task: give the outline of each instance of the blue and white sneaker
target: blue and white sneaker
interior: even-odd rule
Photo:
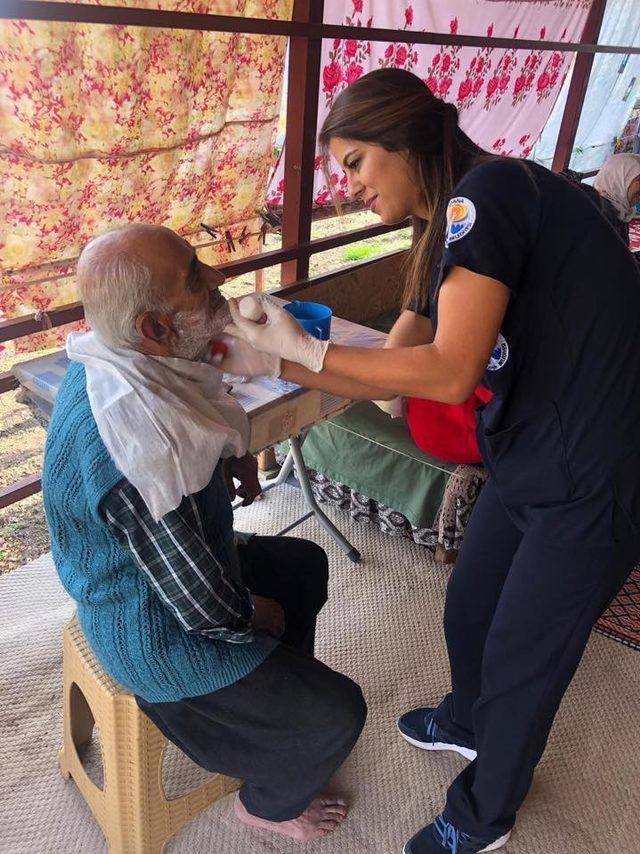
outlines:
[[[397,725],[400,733],[409,743],[424,750],[439,751],[453,751],[458,753],[473,762],[478,753],[469,745],[457,744],[449,733],[437,724],[435,720],[435,708],[419,708],[403,714],[398,720]]]
[[[510,831],[498,838],[493,840],[481,839],[462,832],[450,823],[446,822],[441,814],[433,822],[411,838],[404,847],[403,854],[443,854],[447,852],[451,854],[481,854],[499,849],[506,843],[511,835]]]

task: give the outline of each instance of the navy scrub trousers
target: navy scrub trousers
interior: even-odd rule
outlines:
[[[580,661],[594,623],[623,584],[640,552],[640,541],[630,524],[619,540],[601,546],[570,541],[563,545],[547,542],[542,520],[532,520],[525,531],[515,524],[503,504],[493,481],[488,479],[471,516],[461,551],[448,585],[445,612],[445,629],[452,676],[452,691],[437,709],[436,722],[465,743],[475,744],[478,755],[454,781],[448,792],[445,819],[468,833],[485,838],[500,837],[514,825],[516,813],[528,791],[535,768],[542,755],[555,714]]]

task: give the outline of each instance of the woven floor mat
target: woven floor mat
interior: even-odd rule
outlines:
[[[369,708],[368,722],[358,744],[336,779],[352,804],[351,815],[339,831],[304,847],[239,825],[233,818],[231,797],[213,805],[180,831],[167,846],[169,854],[348,854],[400,854],[405,841],[442,808],[447,785],[465,765],[461,756],[425,753],[406,744],[395,732],[395,718],[417,704],[436,703],[448,687],[448,669],[442,629],[442,610],[448,570],[435,565],[426,549],[357,525],[332,510],[328,511],[363,554],[363,562],[355,566],[311,519],[297,531],[321,543],[330,555],[331,596],[318,625],[317,656],[361,683]],[[73,609],[56,576],[48,555],[0,579],[0,769],[0,851],[7,854],[96,854],[107,851],[102,835],[73,782],[64,782],[57,769],[57,754],[61,741],[61,629]],[[640,671],[638,653],[595,634],[562,706],[546,752],[505,854],[636,854],[640,830],[637,791],[640,774],[640,734],[637,724],[640,705]],[[285,486],[237,514],[237,529],[271,533],[285,525],[302,506],[298,491]],[[164,774],[170,794],[177,795],[203,776],[178,750],[169,751]]]

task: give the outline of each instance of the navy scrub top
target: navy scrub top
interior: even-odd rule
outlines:
[[[608,534],[614,505],[619,523],[617,527],[625,536],[640,528],[640,275],[627,247],[585,193],[543,167],[524,161],[497,159],[472,168],[458,184],[448,205],[446,233],[441,263],[432,280],[428,313],[436,330],[439,288],[449,269],[456,265],[503,282],[511,293],[503,324],[482,382],[494,392],[494,398],[479,412],[478,439],[483,459],[505,503],[525,525],[533,510],[565,508],[570,517],[555,513],[548,533],[567,539],[595,528]]]

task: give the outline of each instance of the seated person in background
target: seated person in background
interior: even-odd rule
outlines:
[[[640,155],[625,153],[612,155],[604,164],[595,177],[594,186],[598,193],[610,202],[616,211],[619,220],[628,223],[636,214],[635,206],[640,202]]]
[[[199,261],[191,245],[167,228],[139,224],[112,231],[91,241],[78,259],[78,285],[92,333],[69,336],[67,348],[71,363],[57,399],[48,436],[43,469],[43,492],[55,564],[65,588],[76,601],[79,622],[94,653],[109,675],[134,694],[140,707],[169,739],[206,770],[244,779],[234,809],[240,821],[305,841],[337,828],[347,813],[345,801],[322,790],[350,752],[364,724],[366,708],[358,685],[313,658],[316,617],[327,598],[327,559],[317,545],[300,539],[252,536],[236,544],[223,469],[241,481],[240,493],[248,504],[260,491],[254,460],[247,453],[249,427],[245,412],[223,387],[221,372],[206,362],[212,343],[230,319],[219,289],[225,276]],[[251,358],[265,360],[261,374],[277,373],[280,360],[251,351]]]
[[[640,155],[623,153],[611,156],[601,168],[595,178],[593,187],[600,197],[600,207],[604,214],[614,225],[627,245],[629,245],[629,223],[636,215],[635,207],[640,201]],[[585,189],[588,185],[581,183],[581,188]]]

